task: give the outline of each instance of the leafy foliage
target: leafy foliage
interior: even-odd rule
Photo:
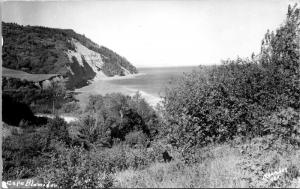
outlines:
[[[68,126],[66,122],[61,118],[59,117],[55,117],[54,119],[49,121],[49,122],[46,126],[48,129],[48,134],[47,138],[50,142],[50,140],[60,141],[64,143],[69,144],[70,143],[70,139],[68,131]]]
[[[289,144],[283,139],[275,138],[271,135],[268,135],[263,137],[258,137],[252,140],[242,144],[236,145],[237,147],[243,155],[243,160],[242,158],[239,164],[242,171],[243,179],[248,182],[250,187],[291,187],[292,183],[298,179],[299,175],[299,147]]]
[[[31,82],[14,78],[3,78],[2,89],[3,93],[3,97],[8,99],[4,101],[3,108],[3,112],[15,111],[17,108],[11,104],[11,101],[21,104],[29,108],[35,113],[52,113],[54,104],[54,108],[57,109],[61,108],[62,104],[67,102],[74,101],[73,95],[68,95],[67,97],[66,89],[62,81],[51,81],[47,87],[43,88],[40,87]],[[13,116],[17,114],[11,112],[4,115],[4,120],[9,116]],[[5,105],[9,103],[11,105]],[[14,120],[18,122],[18,119]],[[15,125],[15,123],[12,124]]]
[[[91,153],[85,151],[81,148],[76,147],[69,149],[65,148],[59,153],[53,155],[51,159],[51,163],[40,169],[40,173],[39,177],[50,182],[56,184],[60,188],[88,188],[111,187],[113,182],[112,178],[108,173],[102,172],[103,170],[99,168],[99,164],[97,163],[97,159],[93,157]]]
[[[81,111],[81,110],[80,106],[78,102],[71,101],[71,102],[64,103],[61,108],[60,111],[60,112],[68,114],[70,113],[73,114],[77,114],[78,112],[78,115]]]
[[[2,155],[3,161],[3,180],[13,179],[30,178],[36,176],[38,167],[42,166],[47,163],[47,157],[44,153],[47,149],[46,132],[42,131],[38,133],[30,131],[25,131],[25,133],[18,135],[14,135],[4,139],[3,142],[3,151]]]
[[[4,180],[19,179],[35,177],[38,173],[38,169],[49,163],[50,158],[48,154],[59,150],[63,145],[70,146],[71,144],[71,140],[69,136],[66,122],[60,118],[57,117],[49,122],[48,124],[43,127],[37,128],[25,128],[22,134],[17,133],[4,139],[3,144],[3,156],[2,154],[4,168],[3,175]]]
[[[90,96],[89,102],[81,119],[81,123],[73,127],[76,127],[80,134],[79,135],[90,143],[100,146],[108,147],[112,145],[118,141],[122,141],[126,140],[126,135],[132,132],[140,132],[144,134],[144,137],[151,139],[157,134],[157,127],[155,124],[160,122],[160,121],[154,110],[141,98],[139,94],[131,98],[131,97],[116,93],[104,96],[98,95],[94,96]]]
[[[299,123],[300,117],[299,112],[297,112],[292,108],[286,108],[288,109],[283,109],[279,112],[275,112],[265,119],[264,125],[267,130],[268,133],[272,134],[274,138],[280,138],[286,141],[286,142],[298,145],[300,144],[300,121]]]
[[[68,125],[61,119],[57,117],[46,125],[47,137],[46,135],[47,142],[46,146],[50,146],[52,150],[47,151],[48,156],[51,156],[46,160],[51,162],[39,168],[39,175],[44,179],[49,180],[61,187],[75,188],[80,186],[93,187],[97,187],[112,186],[112,182],[111,173],[129,168],[138,169],[146,167],[157,160],[161,152],[155,148],[155,150],[149,150],[145,147],[149,145],[150,133],[156,132],[147,132],[147,126],[142,119],[149,123],[156,122],[151,119],[157,119],[155,113],[147,103],[138,95],[134,96],[133,98],[119,94],[111,94],[104,96],[99,95],[90,97],[90,101],[80,122]],[[136,148],[130,148],[133,144]]]
[[[143,133],[139,131],[134,131],[136,132],[131,132],[126,135],[125,138],[126,143],[131,147],[138,146],[146,147],[149,143],[148,137]]]
[[[206,70],[202,68],[200,71],[189,74],[178,81],[178,86],[167,91],[166,96],[164,100],[166,125],[164,136],[168,137],[170,143],[184,151],[188,149],[195,152],[196,147],[205,145],[216,142],[223,142],[231,140],[237,136],[252,138],[258,136],[263,136],[272,133],[295,139],[299,137],[297,118],[299,121],[299,95],[300,91],[299,84],[300,77],[299,72],[299,49],[300,45],[299,40],[300,32],[299,28],[300,16],[299,10],[296,5],[293,8],[289,7],[286,22],[274,33],[267,33],[263,41],[262,46],[261,54],[251,59],[224,60],[223,65]],[[269,122],[264,119],[270,116]]]
[[[118,54],[111,50],[103,46],[99,47],[101,48],[95,49],[96,52],[98,52],[103,55],[104,64],[102,69],[105,75],[110,76],[118,75],[123,76],[125,75],[124,71],[121,67],[125,68],[131,72],[129,73],[137,73],[137,69],[133,66],[130,63],[127,59],[118,55]]]

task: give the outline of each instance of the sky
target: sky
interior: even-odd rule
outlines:
[[[13,22],[23,25],[35,25],[58,28],[72,29],[76,32],[84,35],[100,45],[106,46],[124,57],[137,67],[148,67],[181,66],[218,64],[221,60],[232,59],[239,57],[250,57],[252,53],[259,53],[261,42],[267,29],[274,30],[282,24],[286,16],[288,4],[293,4],[299,0],[109,0],[97,0],[78,1],[46,1],[4,2],[2,8],[2,18],[4,22]]]

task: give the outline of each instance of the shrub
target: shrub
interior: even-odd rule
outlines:
[[[67,102],[71,100],[65,98],[66,94],[65,88],[63,82],[64,81],[52,82],[49,88],[43,89],[37,86],[31,81],[23,80],[16,78],[4,78],[2,87],[4,100],[3,108],[4,116],[4,120],[9,121],[9,115],[12,113],[8,113],[13,109],[24,109],[17,116],[28,116],[28,112],[32,110],[32,112],[45,113],[51,113],[53,106],[53,100],[55,100],[55,108],[60,108],[61,104],[62,104]],[[31,110],[26,110],[25,108],[29,109]],[[15,120],[18,121],[18,119]]]
[[[223,65],[213,67],[210,69],[203,68],[190,74],[186,75],[178,81],[175,87],[167,90],[164,102],[166,126],[163,129],[164,134],[171,144],[182,149],[188,149],[191,151],[199,146],[204,146],[210,143],[222,143],[238,136],[249,138],[266,135],[270,133],[284,134],[285,137],[298,138],[297,130],[299,124],[295,122],[300,116],[295,112],[299,111],[300,92],[299,83],[300,78],[299,69],[300,64],[299,60],[300,56],[299,51],[299,33],[300,12],[296,5],[292,8],[289,6],[286,22],[273,34],[267,33],[262,44],[262,50],[260,55],[251,59],[240,59],[224,61]],[[283,115],[288,120],[281,124]],[[264,120],[268,117],[269,122]]]
[[[60,110],[64,113],[74,113],[72,114],[76,113],[79,113],[80,109],[80,105],[76,102],[69,102],[64,104],[63,104]]]
[[[277,102],[287,107],[291,107],[299,110],[300,104],[299,105],[300,99],[300,88],[299,81],[300,77],[299,68],[300,64],[299,60],[300,56],[300,42],[299,44],[300,36],[300,32],[299,28],[300,22],[300,12],[296,3],[292,8],[289,4],[286,20],[283,25],[278,28],[275,33],[271,32],[267,32],[264,39],[262,43],[262,47],[261,56],[260,62],[263,68],[267,71],[268,75],[268,80],[266,80],[268,83],[268,88],[274,88],[274,93],[277,97],[278,101]]]
[[[299,123],[300,117],[300,113],[295,110],[296,109],[290,108],[286,108],[288,109],[283,109],[278,112],[274,112],[273,114],[266,118],[264,124],[266,132],[272,134],[274,138],[275,139],[280,138],[279,137],[293,144],[295,144],[299,145],[300,143],[300,121]]]
[[[103,146],[111,146],[114,141],[125,141],[125,136],[132,132],[138,132],[142,133],[147,137],[153,138],[157,133],[157,129],[154,125],[158,124],[159,126],[160,121],[154,110],[141,98],[136,96],[132,98],[132,97],[123,95],[119,93],[115,93],[103,96],[99,95],[90,96],[88,105],[86,106],[84,115],[82,117],[81,121],[81,125],[79,128],[80,132],[88,138],[90,142],[95,144],[99,144]]]
[[[103,169],[99,168],[99,164],[97,163],[97,159],[93,157],[91,153],[83,150],[83,149],[75,147],[75,148],[68,149],[66,148],[58,154],[53,154],[51,160],[51,164],[47,165],[42,169],[40,169],[40,173],[39,177],[48,182],[55,184],[61,188],[89,188],[112,187],[113,180],[109,173],[103,172],[102,173]]]
[[[48,130],[48,134],[47,139],[50,140],[55,140],[64,142],[69,144],[70,142],[70,138],[68,130],[68,126],[66,122],[61,118],[57,116],[54,119],[50,120],[48,124],[46,126]]]
[[[151,152],[147,151],[147,149],[143,148],[140,148],[136,149],[127,149],[129,150],[125,151],[126,157],[126,163],[128,167],[128,168],[135,169],[143,169],[147,167],[152,163],[155,162],[156,158]]]
[[[63,145],[70,145],[71,141],[68,132],[67,123],[62,119],[58,117],[52,120],[46,125],[42,127],[36,128],[32,127],[28,127],[20,134],[10,136],[4,139],[3,146],[3,160],[4,167],[3,177],[5,180],[9,180],[26,178],[31,178],[37,176],[39,168],[49,163],[49,158],[48,154],[54,151],[59,151]]]
[[[145,147],[149,144],[149,140],[147,136],[143,133],[139,131],[135,131],[137,132],[131,132],[126,135],[125,138],[126,143],[131,147],[138,146]]]
[[[294,146],[279,138],[275,139],[272,135],[268,135],[261,138],[256,138],[241,145],[237,146],[243,156],[239,164],[242,171],[243,180],[247,181],[250,187],[290,187],[294,181],[294,180],[299,178],[299,172],[300,168],[298,164],[300,156],[299,155],[299,148]]]
[[[38,132],[40,133],[34,132],[24,131],[22,134],[14,135],[8,137],[3,140],[3,152],[2,156],[3,160],[3,180],[13,180],[17,179],[30,178],[36,176],[38,167],[42,166],[47,163],[47,158],[43,153],[50,150],[47,146],[47,136],[46,132]]]
[[[133,149],[125,145],[119,144],[121,145],[115,145],[111,148],[105,149],[100,149],[95,151],[94,153],[94,157],[96,157],[103,168],[106,172],[116,172],[122,170],[124,170],[130,168],[137,169],[141,169],[146,167],[156,160],[155,157],[151,151],[147,151],[147,149],[143,148],[141,148]]]

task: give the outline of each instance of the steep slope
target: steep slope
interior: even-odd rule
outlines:
[[[2,22],[3,43],[3,67],[24,71],[33,74],[59,74],[67,78],[67,88],[74,88],[86,85],[88,81],[95,78],[108,77],[116,75],[124,76],[124,75],[137,73],[137,69],[127,60],[106,47],[100,46],[90,40],[83,35],[78,34],[72,30],[66,29],[60,29],[32,26],[23,26],[13,23],[6,23]]]

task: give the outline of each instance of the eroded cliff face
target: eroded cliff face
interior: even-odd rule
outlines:
[[[100,71],[103,65],[104,64],[102,59],[101,54],[100,54],[89,49],[83,45],[78,41],[76,39],[72,39],[71,42],[73,46],[74,44],[74,50],[67,49],[66,53],[70,61],[73,62],[72,58],[75,57],[80,66],[83,67],[85,66],[84,63],[87,63],[92,69],[95,73],[104,73]]]
[[[88,84],[90,80],[103,78],[117,75],[122,76],[137,73],[137,69],[127,60],[113,51],[105,47],[100,46],[84,36],[76,33],[72,30],[50,28],[33,26],[22,26],[17,24],[7,23],[3,23],[3,37],[4,41],[3,46],[3,66],[11,69],[20,70],[33,74],[59,74],[66,78],[67,78],[66,87],[70,89],[78,88]]]
[[[125,76],[126,75],[134,74],[135,72],[127,69],[121,65],[118,66],[122,70],[118,73],[110,75],[106,75],[104,70],[107,69],[103,66],[108,63],[102,59],[108,59],[104,55],[89,49],[82,44],[77,40],[72,38],[69,42],[72,44],[73,48],[66,51],[65,52],[68,57],[69,63],[65,65],[69,71],[67,74],[69,79],[77,84],[77,87],[82,85],[86,85],[90,80],[95,80],[104,78],[115,75]]]
[[[100,78],[107,77],[103,72],[102,70],[103,62],[100,54],[89,49],[83,45],[78,41],[75,39],[73,39],[69,42],[74,46],[73,50],[69,49],[65,52],[68,57],[69,61],[70,62],[66,64],[66,66],[69,71],[67,74],[69,79],[69,85],[73,83],[75,86],[73,87],[78,87],[86,85],[89,81],[95,78]]]

